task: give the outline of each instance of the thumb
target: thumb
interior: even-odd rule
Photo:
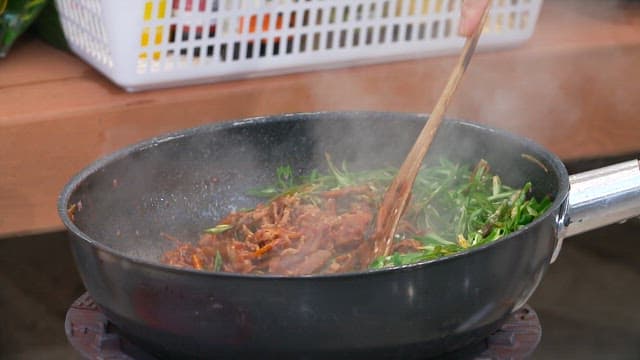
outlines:
[[[485,10],[489,4],[489,0],[464,0],[462,4],[460,25],[459,26],[458,32],[461,36],[465,36],[467,37],[473,35],[478,28],[480,24],[483,14]]]

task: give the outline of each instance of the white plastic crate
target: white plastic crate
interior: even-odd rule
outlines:
[[[461,0],[56,0],[66,39],[74,52],[117,84],[129,91],[252,77],[273,74],[438,55],[457,52],[465,40],[457,35]],[[543,0],[494,0],[478,49],[512,46],[524,42],[532,35]]]

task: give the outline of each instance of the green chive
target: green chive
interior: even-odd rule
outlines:
[[[203,232],[210,234],[219,234],[231,229],[233,227],[230,225],[224,224],[220,224],[216,226],[215,227],[203,230]]]
[[[216,251],[216,254],[214,264],[214,271],[220,271],[220,268],[221,270],[223,264],[223,260],[221,255],[219,251]]]

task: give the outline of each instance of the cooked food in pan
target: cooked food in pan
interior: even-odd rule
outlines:
[[[379,169],[367,171],[349,171],[346,165],[336,167],[327,155],[329,171],[324,175],[317,171],[298,176],[290,166],[282,166],[277,169],[275,183],[271,186],[254,190],[250,194],[268,199],[253,208],[230,213],[215,226],[204,230],[197,244],[179,241],[174,248],[164,254],[163,263],[185,268],[241,273],[291,275],[326,274],[359,271],[404,265],[443,257],[494,241],[525,226],[550,207],[552,200],[549,196],[534,198],[531,182],[516,189],[503,184],[500,177],[491,173],[489,164],[484,159],[473,167],[441,160],[439,164],[422,168],[416,180],[412,194],[412,200],[399,225],[391,255],[372,259],[372,243],[369,239],[382,196],[395,175],[396,169]]]

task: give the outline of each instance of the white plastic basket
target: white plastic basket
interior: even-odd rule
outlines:
[[[129,91],[217,81],[307,70],[447,54],[458,51],[465,40],[457,35],[461,0],[55,0],[66,38],[74,52],[117,84]],[[532,35],[543,0],[494,0],[479,48],[484,49],[517,45],[525,41]]]

